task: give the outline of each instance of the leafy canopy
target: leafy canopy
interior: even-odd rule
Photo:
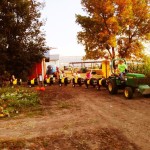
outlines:
[[[134,56],[137,57],[142,57],[142,52],[144,48],[141,41],[145,42],[150,40],[150,5],[148,4],[148,0],[82,0],[81,3],[85,12],[88,14],[85,16],[79,15],[81,14],[76,15],[76,22],[82,27],[82,31],[78,32],[77,37],[79,42],[85,46],[86,58],[95,59],[102,57],[106,54],[109,54],[110,57],[113,58],[117,55],[124,58],[130,58]]]
[[[40,10],[43,8],[44,4],[39,2],[36,1],[38,0],[1,0],[0,3],[0,54],[1,52],[0,66],[1,70],[0,71],[2,73],[6,71],[17,76],[20,76],[27,75],[31,69],[34,63],[38,62],[43,56],[44,52],[48,50],[48,47],[46,46],[45,35],[41,28],[44,24],[44,23],[45,22],[40,20],[41,15]]]

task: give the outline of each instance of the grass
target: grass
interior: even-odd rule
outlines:
[[[0,106],[1,110],[0,111],[1,116],[16,116],[14,115],[21,113],[19,112],[24,112],[31,111],[31,108],[34,108],[38,106],[39,105],[39,101],[38,94],[37,92],[28,88],[22,87],[15,87],[13,88],[9,87],[5,87],[0,89]]]

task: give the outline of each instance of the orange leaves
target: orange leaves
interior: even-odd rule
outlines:
[[[105,14],[107,14],[114,13],[114,9],[115,10],[113,6],[113,4],[111,0],[108,0],[103,3],[103,7],[104,9],[103,10]]]
[[[108,26],[111,30],[111,31],[113,34],[117,34],[120,29],[120,27],[116,16],[111,16],[113,17],[108,18],[106,22]]]
[[[114,35],[110,35],[109,37],[108,44],[112,47],[116,47],[117,45],[116,36]]]
[[[149,1],[145,0],[91,0],[85,1],[87,0],[81,0],[83,1],[81,2],[86,3],[87,10],[87,14],[89,14],[88,21],[81,24],[83,28],[82,36],[78,37],[79,40],[83,43],[86,48],[86,52],[90,55],[89,51],[95,51],[94,55],[97,55],[97,53],[103,52],[108,49],[109,54],[113,56],[113,55],[118,54],[122,55],[123,53],[123,57],[129,57],[135,55],[139,57],[139,54],[142,53],[142,48],[139,44],[143,39],[145,40],[149,40],[150,38],[150,24],[149,26],[150,19],[150,15],[149,13],[150,7],[147,2]],[[125,39],[123,43],[119,45],[119,40],[121,39]],[[80,20],[82,19],[77,18]],[[86,27],[85,25],[86,22]],[[84,37],[83,35],[84,32]]]
[[[147,33],[145,36],[147,40],[150,40],[150,33]]]

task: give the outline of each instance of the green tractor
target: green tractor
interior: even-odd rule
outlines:
[[[149,96],[150,94],[150,78],[147,77],[143,74],[133,73],[128,73],[128,72],[124,74],[124,79],[121,79],[119,75],[115,74],[115,61],[123,60],[126,65],[126,61],[124,59],[120,58],[112,60],[111,70],[112,74],[106,81],[108,90],[110,94],[117,94],[118,90],[124,90],[124,94],[125,98],[130,99],[132,98],[135,91],[137,91],[141,93],[141,94],[145,96]]]

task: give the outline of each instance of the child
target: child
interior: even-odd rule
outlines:
[[[91,71],[89,70],[86,74],[86,79],[91,79],[92,77],[92,69]]]
[[[74,87],[76,83],[77,84],[79,80],[80,77],[81,78],[80,74],[75,70],[73,74],[73,81],[72,79],[73,83],[73,85]],[[82,79],[80,79],[80,80],[81,80]]]
[[[63,81],[64,83],[64,79],[66,76],[63,70],[61,71],[60,69],[59,74],[59,83],[60,87]]]
[[[89,82],[90,84],[90,80],[92,77],[92,70],[90,71],[89,69],[88,72],[86,74],[85,83],[87,89],[88,87]]]
[[[119,60],[118,67],[119,75],[121,79],[124,79],[124,74],[125,74],[127,69],[127,65],[122,61],[124,60]]]
[[[73,74],[74,79],[75,78],[79,78],[80,76],[80,75],[76,70]]]
[[[10,79],[10,85],[13,85],[13,82],[17,80],[16,79],[14,75],[12,75]]]
[[[59,79],[60,70],[59,67],[56,67],[56,72],[55,73],[56,79]]]

